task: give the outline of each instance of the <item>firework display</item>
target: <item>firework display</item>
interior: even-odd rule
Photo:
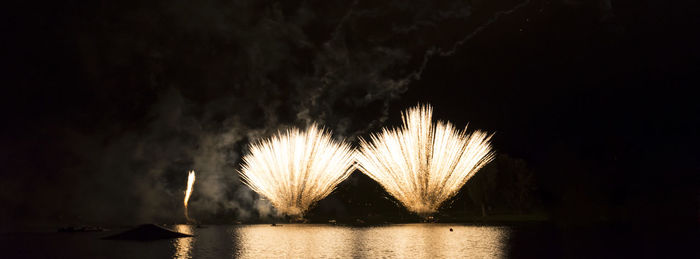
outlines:
[[[192,193],[195,180],[195,172],[193,171],[189,171],[188,175],[187,188],[185,192],[184,204],[185,216],[188,222],[192,222],[192,220],[189,216],[188,209],[188,203]]]
[[[291,216],[301,217],[311,205],[330,194],[338,184],[348,177],[354,169],[353,151],[348,144],[333,140],[330,133],[320,128],[316,125],[312,125],[305,130],[291,129],[283,133],[281,132],[272,137],[250,145],[248,154],[243,157],[243,164],[239,172],[243,182],[253,190],[270,201],[280,214]]]
[[[412,107],[402,115],[403,123],[402,127],[395,129],[383,129],[381,133],[373,134],[369,141],[362,139],[356,156],[359,170],[381,184],[385,190],[399,201],[410,211],[422,216],[428,216],[436,212],[442,203],[456,194],[465,183],[480,169],[495,158],[490,143],[491,135],[479,130],[469,133],[464,130],[458,130],[448,122],[432,122],[432,107],[428,105]]]

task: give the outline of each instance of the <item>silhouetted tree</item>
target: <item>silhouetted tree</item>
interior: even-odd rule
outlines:
[[[536,193],[537,187],[534,171],[528,168],[527,163],[522,159],[512,157],[506,154],[500,154],[493,162],[483,168],[473,177],[469,181],[465,187],[469,198],[480,211],[482,216],[485,217],[494,212],[509,214],[515,213],[520,214],[530,212],[538,203],[539,198]]]
[[[532,208],[535,202],[534,192],[537,188],[533,171],[528,168],[525,161],[522,159],[510,157],[508,154],[498,155],[497,162],[501,179],[503,195],[509,205],[509,208],[516,210],[520,214],[527,212]]]

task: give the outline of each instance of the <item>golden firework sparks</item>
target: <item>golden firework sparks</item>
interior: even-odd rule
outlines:
[[[470,134],[466,134],[466,128],[460,131],[448,122],[432,123],[432,107],[428,105],[412,107],[402,114],[403,126],[397,129],[384,129],[381,133],[371,135],[371,142],[362,139],[357,157],[358,166],[361,171],[382,185],[385,190],[399,201],[409,210],[425,217],[435,213],[442,203],[457,193],[460,189],[476,172],[494,158],[490,143],[491,135],[478,130]]]
[[[192,169],[192,171],[189,171],[187,184],[187,188],[185,192],[184,204],[185,212],[185,216],[188,222],[192,222],[192,221],[189,216],[188,211],[188,202],[191,196],[193,188],[193,185],[195,181],[195,173]]]
[[[330,194],[338,184],[348,177],[354,169],[353,152],[350,146],[346,143],[333,140],[330,133],[321,129],[315,123],[303,131],[296,129],[291,129],[249,146],[249,154],[243,157],[243,164],[239,173],[244,184],[270,201],[280,214],[301,217],[311,205]]]

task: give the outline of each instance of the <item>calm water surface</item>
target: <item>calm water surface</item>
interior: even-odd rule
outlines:
[[[89,233],[40,233],[2,234],[0,238],[6,255],[18,258],[502,258],[506,256],[507,243],[511,229],[507,227],[481,226],[466,226],[442,224],[412,224],[371,227],[357,227],[299,224],[275,226],[262,225],[208,226],[202,229],[186,225],[170,226],[174,230],[195,235],[195,237],[141,242],[131,241],[101,240],[100,238],[120,231]]]

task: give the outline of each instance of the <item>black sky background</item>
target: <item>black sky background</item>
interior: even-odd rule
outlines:
[[[1,192],[3,229],[29,225],[85,222],[107,224],[181,220],[181,201],[187,170],[196,169],[199,175],[192,202],[193,215],[212,221],[257,220],[270,214],[271,207],[238,182],[235,171],[246,144],[285,128],[317,121],[352,142],[385,126],[399,125],[401,111],[420,102],[434,104],[436,118],[497,133],[492,141],[497,152],[524,160],[536,176],[543,208],[555,221],[596,222],[602,219],[630,222],[685,225],[698,223],[698,106],[693,89],[698,83],[697,3],[691,1],[621,0],[601,1],[473,1],[197,1],[131,1],[23,3],[5,7],[2,111],[5,124],[1,131],[3,176]],[[313,213],[367,211],[379,213],[400,209],[381,195],[379,187],[357,172]],[[363,190],[375,196],[376,208],[358,207],[339,198]]]

